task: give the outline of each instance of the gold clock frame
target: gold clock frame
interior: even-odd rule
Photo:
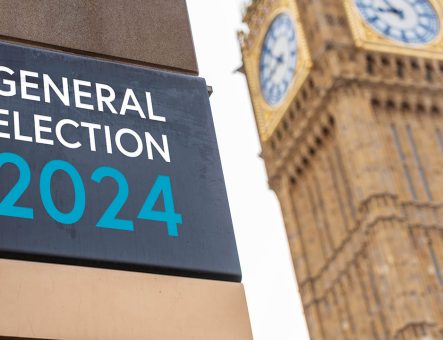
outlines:
[[[312,66],[312,62],[307,45],[298,10],[294,1],[288,0],[280,0],[278,5],[267,17],[263,23],[254,45],[250,50],[245,52],[244,64],[245,70],[249,80],[249,86],[254,108],[260,138],[265,143],[272,134],[283,116],[289,107],[294,97],[302,85],[308,74]],[[282,101],[274,106],[269,105],[263,97],[260,84],[259,73],[259,65],[262,46],[267,30],[275,18],[282,13],[288,14],[292,19],[294,23],[297,36],[297,59],[295,73],[290,83],[286,94]]]
[[[443,59],[443,18],[441,15],[443,12],[443,0],[428,0],[432,5],[439,16],[440,26],[439,34],[430,42],[426,44],[408,45],[385,37],[376,31],[367,24],[361,15],[353,0],[344,0],[345,9],[347,14],[348,20],[350,24],[352,33],[356,46],[364,49],[376,51],[400,54],[405,55],[410,55],[418,57]]]

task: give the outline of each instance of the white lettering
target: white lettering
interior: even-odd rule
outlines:
[[[26,136],[21,134],[20,127],[20,121],[19,112],[15,111],[13,112],[14,122],[14,135],[16,140],[18,140],[28,142],[32,142],[33,140],[31,136]]]
[[[50,94],[49,88],[50,90],[50,87],[53,91],[63,103],[65,106],[69,106],[70,104],[69,92],[68,87],[68,81],[66,77],[62,77],[62,81],[63,91],[62,93],[60,90],[55,84],[52,80],[47,74],[43,74],[44,95],[44,99],[46,103],[51,103]]]
[[[152,146],[156,147],[155,148],[166,162],[170,163],[170,157],[168,143],[167,137],[166,135],[162,135],[163,147],[162,149],[160,146],[155,140],[150,133],[146,132],[145,131],[145,136],[147,147],[148,158],[151,160],[153,159],[153,155]]]
[[[40,101],[40,96],[28,94],[27,89],[38,89],[38,84],[34,83],[28,82],[27,77],[38,78],[38,73],[24,70],[20,70],[21,88],[21,95],[23,99],[31,100],[36,101]]]
[[[14,81],[10,80],[3,79],[3,84],[9,86],[9,90],[5,91],[6,90],[0,90],[0,95],[3,96],[12,96],[16,95],[16,85]],[[14,71],[4,66],[0,66],[0,72],[5,72],[9,74],[9,75],[13,75],[14,73]]]
[[[87,87],[91,87],[91,83],[92,82],[75,79],[73,79],[74,90],[75,104],[76,107],[90,110],[94,110],[94,109],[93,105],[80,102],[82,97],[87,98],[91,98],[91,93],[80,90],[80,86]]]
[[[56,134],[57,138],[61,144],[68,148],[75,149],[81,147],[81,143],[78,141],[74,143],[71,143],[65,140],[63,136],[61,131],[63,126],[68,124],[73,126],[78,129],[79,124],[76,122],[72,120],[68,119],[62,119],[57,123],[56,128]]]
[[[10,134],[8,133],[0,132],[0,138],[3,138],[10,139]],[[9,111],[8,110],[0,109],[0,114],[3,115],[9,115]],[[0,120],[0,126],[4,126],[8,127],[8,121],[2,120]]]
[[[166,118],[162,116],[158,116],[154,114],[153,110],[151,94],[150,92],[146,92],[146,97],[148,112],[149,119],[157,121],[166,122]]]
[[[81,126],[84,127],[88,128],[90,144],[91,151],[96,151],[95,133],[94,130],[100,130],[101,128],[102,127],[98,124],[91,123],[85,122],[81,122]]]
[[[42,121],[48,122],[52,122],[52,118],[48,116],[39,115],[35,114],[37,115],[34,115],[35,135],[35,139],[36,143],[51,145],[55,144],[54,143],[53,140],[43,138],[41,135],[43,133],[51,133],[52,131],[50,127],[45,127],[40,125]]]
[[[136,111],[139,113],[140,117],[146,119],[146,117],[134,93],[132,89],[127,89],[124,97],[122,106],[120,111],[120,115],[125,115],[128,109]],[[133,105],[129,104],[129,102],[130,98],[134,104]]]
[[[104,111],[104,103],[112,113],[117,114],[117,112],[113,105],[112,106],[112,101],[114,101],[115,97],[115,93],[113,89],[109,86],[105,84],[96,83],[97,102],[98,110],[102,112]],[[108,96],[104,96],[103,94],[103,90],[107,91],[109,95]]]
[[[104,125],[105,136],[106,148],[108,154],[112,154],[112,144],[111,139],[110,130],[109,126]]]

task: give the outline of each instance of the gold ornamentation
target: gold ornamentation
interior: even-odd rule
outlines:
[[[418,57],[443,59],[443,27],[440,27],[439,34],[430,42],[426,44],[412,45],[406,44],[392,40],[377,32],[366,23],[355,4],[353,0],[344,0],[344,4],[356,46],[364,49],[383,52],[415,56]],[[443,12],[443,5],[442,0],[428,0],[433,6],[436,11],[439,15]],[[440,26],[442,21],[440,16]]]
[[[309,73],[312,63],[304,35],[303,28],[300,21],[299,13],[293,0],[280,0],[269,15],[267,15],[259,32],[254,44],[249,48],[243,47],[243,58],[245,70],[249,83],[251,98],[253,98],[253,104],[260,137],[263,142],[269,139],[278,124],[285,113],[288,109],[294,97],[300,88]],[[270,106],[265,100],[261,91],[259,75],[259,65],[262,46],[267,30],[275,18],[282,13],[288,14],[294,20],[297,37],[297,60],[295,74],[289,86],[285,97],[280,103],[275,106]]]

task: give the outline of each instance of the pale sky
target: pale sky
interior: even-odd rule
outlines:
[[[242,0],[187,0],[200,74],[214,90],[210,99],[219,146],[239,253],[254,339],[259,340],[277,339],[279,340],[292,339],[302,340],[309,339],[291,261],[279,205],[275,194],[269,190],[263,160],[259,158],[260,146],[245,78],[242,74],[232,72],[241,65],[241,56],[236,33],[241,27],[241,16]]]

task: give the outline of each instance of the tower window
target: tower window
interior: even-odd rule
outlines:
[[[380,103],[378,99],[376,98],[372,98],[371,100],[371,104],[374,108],[378,108],[380,105]]]
[[[432,65],[430,64],[426,64],[426,80],[430,82],[432,82],[433,78],[433,70],[434,72]]]
[[[410,106],[408,102],[402,102],[401,107],[403,111],[410,111]]]
[[[404,76],[404,64],[402,60],[398,59],[396,63],[397,67],[397,75],[399,78],[403,78]]]
[[[308,82],[309,84],[309,86],[312,90],[315,86],[315,84],[312,78],[310,78]]]
[[[283,128],[286,132],[287,131],[289,126],[288,125],[287,121],[285,119],[283,122]]]
[[[338,18],[338,22],[340,26],[344,27],[346,24],[346,20],[343,16],[339,16]]]
[[[332,15],[328,14],[326,14],[325,17],[327,23],[332,26],[333,24],[334,26],[334,19]]]
[[[387,100],[386,104],[386,108],[391,110],[395,108],[395,104],[393,100],[389,99],[390,100]]]
[[[417,70],[419,69],[419,66],[416,60],[414,59],[411,60],[411,65],[412,69]]]
[[[429,201],[432,201],[432,194],[430,190],[429,184],[421,161],[415,141],[411,127],[408,124],[407,129],[407,133],[410,145],[411,145],[416,165],[419,171],[423,186],[424,186],[427,197]]]
[[[372,55],[367,55],[366,59],[367,73],[369,74],[373,74],[374,72],[375,61]]]
[[[415,189],[413,185],[412,180],[407,163],[405,154],[401,145],[398,133],[395,125],[393,123],[391,126],[391,131],[394,142],[401,161],[403,168],[404,174],[407,180],[408,187],[413,199],[415,200],[417,199],[417,195]]]

